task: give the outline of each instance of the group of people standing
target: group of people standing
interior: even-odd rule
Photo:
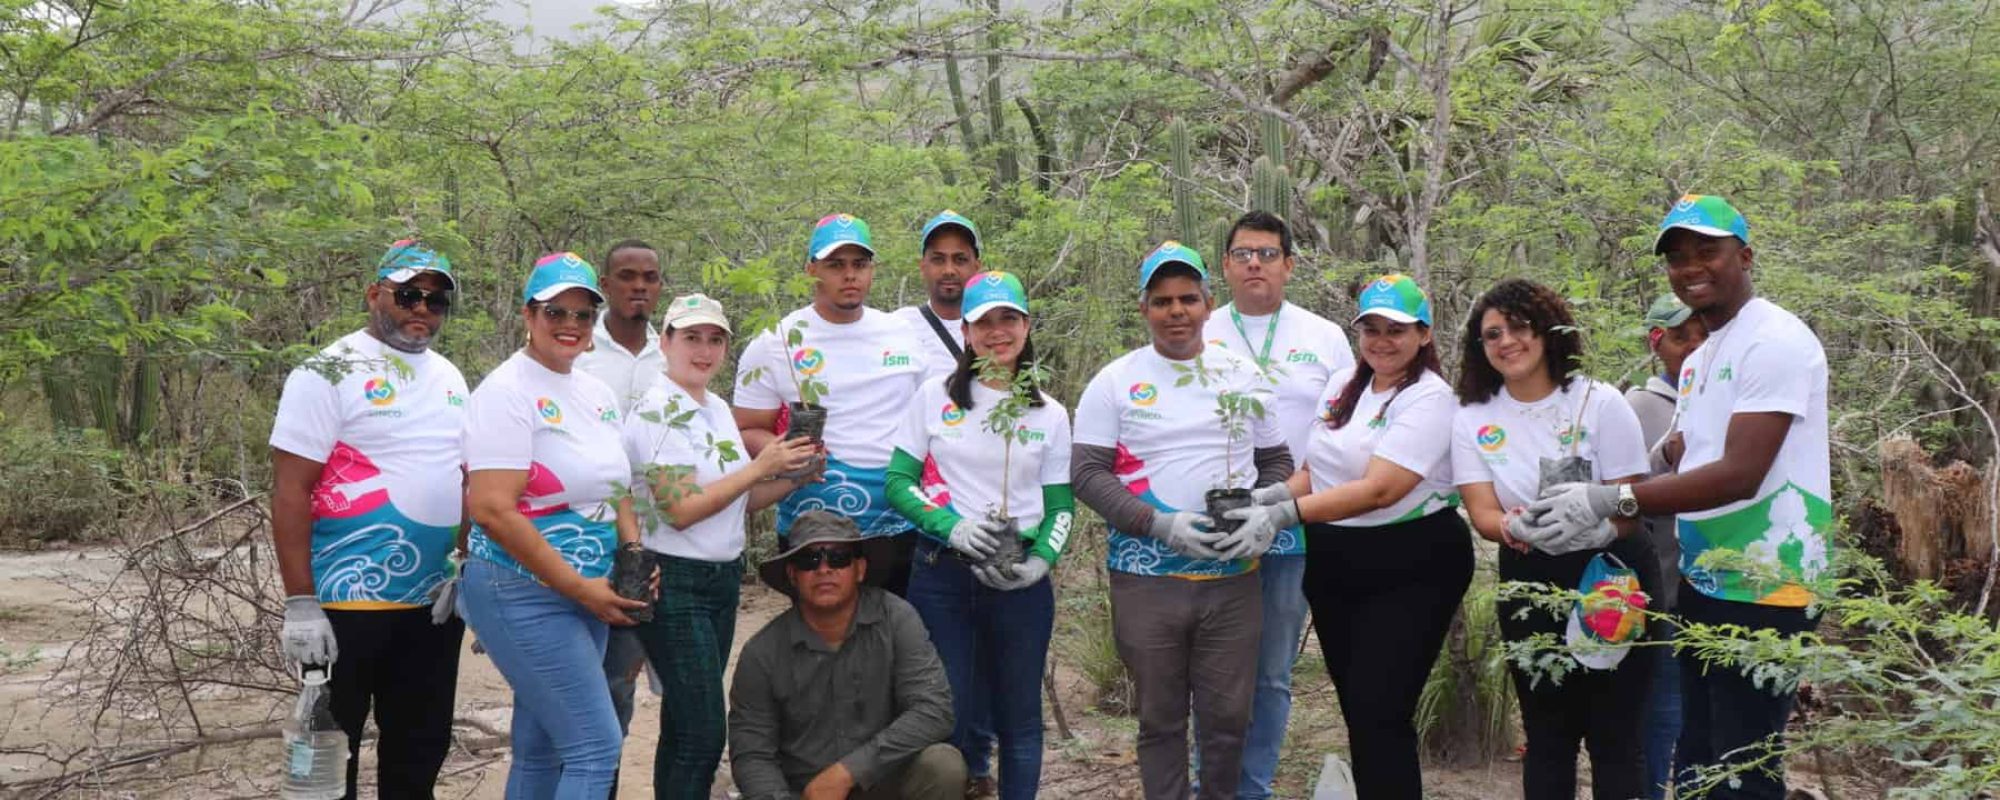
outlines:
[[[1673,291],[1647,311],[1648,341],[1660,370],[1626,394],[1583,373],[1584,338],[1560,294],[1522,279],[1494,285],[1467,315],[1456,382],[1444,377],[1426,291],[1405,275],[1364,283],[1349,327],[1286,300],[1294,243],[1283,219],[1257,211],[1238,219],[1220,249],[1231,302],[1220,306],[1202,254],[1168,241],[1141,260],[1135,295],[1150,340],[1099,369],[1070,414],[1042,384],[1029,294],[1017,275],[985,267],[977,225],[947,210],[921,229],[925,303],[888,314],[867,306],[876,255],[867,223],[840,213],[815,224],[805,258],[813,299],[748,342],[726,401],[712,384],[737,335],[722,304],[699,293],[672,298],[655,333],[662,282],[657,252],[636,240],[611,247],[601,272],[571,252],[537,260],[520,295],[525,345],[469,392],[454,365],[428,348],[457,299],[449,260],[411,240],[391,246],[366,294],[370,322],[289,376],[273,430],[275,536],[287,596],[283,647],[296,662],[331,665],[336,716],[357,748],[371,708],[377,721],[381,797],[429,797],[449,741],[459,644],[468,624],[514,692],[509,798],[601,798],[613,793],[635,685],[644,673],[665,693],[653,783],[656,797],[707,797],[726,747],[743,798],[1034,798],[1043,754],[1041,690],[1055,613],[1051,576],[1073,534],[1078,501],[1105,520],[1113,638],[1135,688],[1140,773],[1147,798],[1269,798],[1291,708],[1291,676],[1309,618],[1338,693],[1360,798],[1421,798],[1417,702],[1474,570],[1474,534],[1498,543],[1501,578],[1584,592],[1592,605],[1564,615],[1510,593],[1499,611],[1506,640],[1556,643],[1560,669],[1513,668],[1526,738],[1525,797],[1572,798],[1578,748],[1588,746],[1595,797],[1656,797],[1705,766],[1757,763],[1705,797],[1781,798],[1783,774],[1757,747],[1781,739],[1791,702],[1738,669],[1671,652],[1663,609],[1689,620],[1800,634],[1830,539],[1825,354],[1807,326],[1753,292],[1748,223],[1720,197],[1688,195],[1662,220],[1655,245]],[[746,642],[725,693],[749,513],[776,504],[778,551],[757,572],[794,603]],[[619,550],[643,549],[652,570],[648,597],[621,595],[607,577]]]

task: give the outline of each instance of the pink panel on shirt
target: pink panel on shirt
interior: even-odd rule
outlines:
[[[951,501],[948,487],[943,479],[934,456],[927,453],[920,482],[922,492],[928,499],[926,511],[949,505]]]
[[[529,471],[528,479],[517,507],[525,516],[535,517],[568,510],[568,503],[560,503],[548,506],[537,506],[531,502],[534,498],[555,496],[564,491],[565,486],[553,472],[538,462],[532,462]]]
[[[1120,443],[1117,447],[1113,468],[1114,474],[1121,477],[1132,475],[1144,468],[1145,463],[1132,454],[1124,443]],[[1150,490],[1149,479],[1140,478],[1125,484],[1130,492],[1135,495],[1146,495]]]
[[[313,513],[318,518],[346,518],[366,514],[388,503],[388,491],[381,478],[382,472],[367,456],[346,443],[338,441],[324,466],[319,480],[313,490]]]

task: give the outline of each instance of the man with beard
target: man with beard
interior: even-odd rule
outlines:
[[[467,387],[457,367],[428,348],[452,310],[456,286],[448,259],[413,240],[396,241],[378,263],[376,279],[366,290],[368,326],[341,338],[289,374],[272,428],[274,544],[286,597],[282,644],[286,657],[308,669],[329,669],[334,716],[349,738],[347,798],[355,797],[364,723],[373,706],[378,730],[378,786],[381,797],[430,797],[450,740],[462,622],[452,616],[450,582],[464,548],[461,420]]]
[[[926,361],[925,379],[951,374],[962,352],[964,332],[961,324],[961,300],[966,278],[983,271],[978,232],[972,221],[952,210],[946,210],[931,219],[922,230],[920,271],[928,299],[927,303],[897,309],[893,314],[910,325],[924,349]]]

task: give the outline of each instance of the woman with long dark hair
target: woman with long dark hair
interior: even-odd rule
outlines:
[[[1625,536],[1639,529],[1636,520],[1603,523],[1618,526],[1620,536],[1604,550],[1539,539],[1524,508],[1548,486],[1574,481],[1628,483],[1647,474],[1647,449],[1637,418],[1615,388],[1581,374],[1583,341],[1566,301],[1547,287],[1519,279],[1500,282],[1479,299],[1469,314],[1463,337],[1463,366],[1456,389],[1462,404],[1452,423],[1452,468],[1475,531],[1500,545],[1499,576],[1503,581],[1533,582],[1551,590],[1577,589],[1593,559],[1606,551],[1637,574],[1641,588],[1650,593],[1660,587],[1660,566],[1650,542],[1643,536]],[[1578,743],[1588,743],[1594,797],[1644,797],[1642,730],[1653,660],[1615,650],[1565,652],[1556,670],[1528,671],[1509,663],[1527,739],[1523,796],[1529,800],[1574,798]],[[1498,605],[1503,639],[1520,643],[1542,633],[1555,643],[1571,637],[1569,612],[1553,613],[1524,599],[1508,599]]]
[[[908,599],[921,615],[944,665],[952,689],[955,721],[952,741],[966,759],[969,774],[985,774],[985,738],[976,733],[988,719],[999,746],[998,792],[1009,800],[1035,797],[1042,755],[1041,681],[1053,624],[1053,591],[1048,575],[1067,541],[1075,504],[1070,489],[1070,424],[1066,410],[1023,375],[1035,365],[1028,300],[1017,276],[993,270],[968,278],[962,298],[965,347],[953,373],[923,382],[898,431],[887,480],[889,502],[924,533],[912,566]]]
[[[1359,295],[1360,312],[1354,322],[1362,358],[1355,368],[1334,374],[1321,401],[1323,423],[1312,431],[1305,467],[1285,482],[1252,493],[1258,504],[1274,506],[1307,523],[1304,588],[1331,678],[1336,685],[1348,731],[1357,793],[1368,800],[1415,800],[1423,795],[1414,715],[1419,696],[1472,574],[1472,547],[1451,481],[1448,436],[1455,405],[1449,384],[1441,375],[1427,296],[1410,277],[1391,274],[1370,282]]]

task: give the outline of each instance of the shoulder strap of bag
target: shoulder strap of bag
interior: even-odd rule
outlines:
[[[958,342],[950,334],[939,317],[938,318],[929,306],[927,304],[919,306],[920,312],[955,361],[962,359],[962,349]]]

